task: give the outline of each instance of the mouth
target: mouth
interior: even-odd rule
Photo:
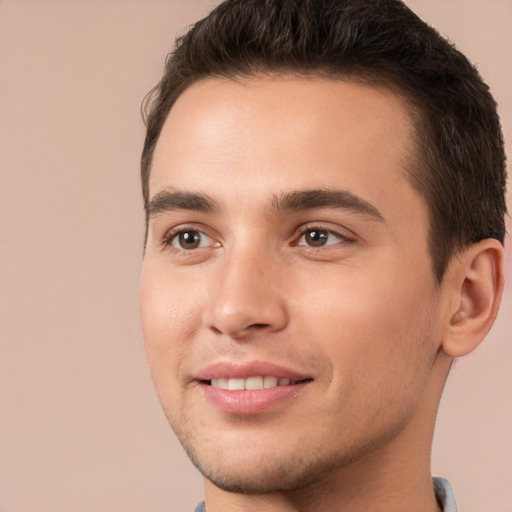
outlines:
[[[235,363],[221,362],[204,368],[196,378],[203,395],[207,401],[217,409],[225,413],[239,415],[252,415],[262,413],[291,403],[304,395],[306,388],[315,379],[284,367],[270,363],[262,362]]]
[[[204,384],[212,386],[214,388],[233,391],[240,390],[256,390],[269,389],[281,386],[293,386],[299,383],[308,381],[313,379],[301,379],[295,380],[287,377],[267,376],[254,376],[246,378],[215,378],[210,380],[204,381]]]

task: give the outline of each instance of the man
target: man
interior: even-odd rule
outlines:
[[[147,221],[147,239],[141,286],[141,310],[145,344],[153,380],[165,414],[189,456],[204,476],[205,501],[197,511],[380,511],[452,512],[457,509],[449,483],[430,476],[430,451],[437,408],[452,360],[473,351],[487,334],[497,313],[503,286],[505,156],[495,101],[469,61],[397,0],[227,0],[181,38],[167,62],[165,74],[148,105],[147,134],[142,160],[142,182]]]

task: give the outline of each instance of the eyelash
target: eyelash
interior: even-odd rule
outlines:
[[[338,230],[319,226],[318,224],[302,225],[296,232],[293,238],[292,247],[304,247],[308,250],[313,251],[320,251],[325,250],[331,246],[335,246],[339,244],[350,244],[356,241],[355,237],[350,237]],[[202,227],[192,226],[181,226],[166,232],[162,239],[162,246],[167,250],[174,254],[178,254],[186,256],[193,254],[198,249],[203,249],[206,247],[199,247],[186,249],[173,246],[173,243],[179,236],[190,232],[199,234],[213,240],[215,239],[206,233]],[[338,240],[333,243],[327,243],[323,245],[316,246],[300,243],[303,238],[309,233],[316,232],[330,236],[334,235]],[[220,243],[216,242],[210,247],[220,247]]]
[[[326,250],[327,247],[334,246],[340,244],[348,244],[353,243],[356,241],[355,237],[351,237],[341,230],[329,228],[316,224],[308,224],[300,227],[294,239],[297,240],[291,245],[305,247],[309,250],[316,251]],[[328,235],[334,235],[338,240],[333,243],[328,243],[324,245],[320,245],[316,247],[311,245],[301,245],[300,241],[305,237],[308,232],[311,233],[315,232],[324,233]]]
[[[195,248],[187,249],[175,247],[173,246],[173,242],[181,235],[188,233],[197,233],[210,239],[215,240],[206,233],[204,229],[196,226],[190,226],[181,226],[177,228],[172,229],[165,233],[162,239],[162,246],[169,251],[175,254],[190,255],[194,252]],[[217,243],[213,245],[221,245]]]

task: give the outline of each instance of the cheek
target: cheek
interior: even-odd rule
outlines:
[[[141,322],[145,349],[153,378],[155,382],[161,378],[171,378],[179,373],[180,366],[187,352],[188,347],[201,324],[201,298],[196,287],[191,287],[176,279],[172,279],[166,275],[165,271],[150,267],[143,268],[140,291],[140,304]]]
[[[421,276],[413,285],[405,280],[392,279],[390,273],[380,275],[376,272],[372,277],[352,269],[341,272],[334,272],[317,280],[317,285],[302,303],[303,312],[300,316],[308,320],[308,324],[301,327],[302,332],[309,330],[309,337],[316,340],[319,350],[326,352],[335,366],[333,388],[346,388],[351,386],[352,379],[368,391],[372,387],[378,394],[384,386],[395,387],[424,380],[429,368],[427,360],[435,355],[435,349],[429,335],[432,323],[431,298],[418,290],[430,290],[430,276],[423,282]]]

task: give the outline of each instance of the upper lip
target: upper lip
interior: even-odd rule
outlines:
[[[260,361],[240,362],[229,362],[224,361],[211,364],[200,370],[196,376],[196,380],[207,381],[220,378],[247,378],[257,376],[274,376],[280,378],[288,378],[295,381],[299,381],[311,379],[311,377],[280,365],[269,362]]]

